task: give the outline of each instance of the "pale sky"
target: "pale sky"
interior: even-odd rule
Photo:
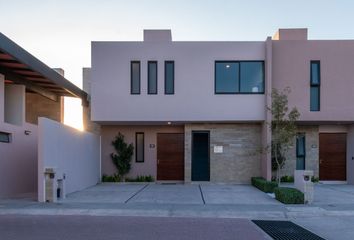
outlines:
[[[205,41],[210,40],[265,40],[267,36],[272,36],[278,28],[305,27],[309,28],[309,39],[354,39],[354,0],[298,0],[294,1],[280,0],[125,0],[0,0],[0,31],[45,63],[51,67],[62,67],[65,71],[65,77],[78,86],[82,87],[82,67],[90,67],[90,42],[96,40],[142,40],[142,29],[171,29],[173,40]]]

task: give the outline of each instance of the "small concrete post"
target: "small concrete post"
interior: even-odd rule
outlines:
[[[44,174],[45,176],[45,202],[56,202],[57,200],[57,191],[55,175],[55,168],[45,168]]]
[[[295,186],[297,189],[304,193],[304,200],[305,204],[310,204],[313,202],[314,198],[314,185],[312,181],[311,180],[312,176],[314,175],[312,170],[295,170],[294,176]]]

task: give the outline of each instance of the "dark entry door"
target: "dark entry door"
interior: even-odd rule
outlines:
[[[320,180],[334,180],[345,181],[346,179],[346,133],[323,133],[319,135],[319,176]]]
[[[180,181],[184,180],[184,133],[158,133],[157,136],[157,180],[167,180]]]
[[[210,181],[210,172],[209,145],[209,132],[192,132],[192,181]]]

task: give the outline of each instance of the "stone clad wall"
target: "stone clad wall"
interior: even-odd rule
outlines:
[[[305,161],[305,166],[306,170],[314,170],[314,176],[318,177],[319,175],[319,130],[318,126],[298,126],[298,130],[297,132],[301,133],[305,133],[306,156]],[[296,141],[294,138],[294,145],[289,151],[287,155],[287,159],[285,164],[281,172],[281,176],[293,176],[296,168]],[[277,173],[273,172],[273,177]]]
[[[26,95],[26,122],[33,124],[38,124],[38,117],[45,117],[54,120],[58,122],[61,122],[62,118],[61,113],[61,102],[60,100],[56,101],[53,101],[47,98],[35,93],[31,93],[27,92]]]
[[[245,184],[250,182],[250,178],[253,176],[261,176],[261,157],[260,153],[261,145],[261,124],[185,124],[185,182],[191,182],[191,143],[192,131],[210,131],[210,182],[228,182]],[[223,153],[214,153],[213,150],[214,146],[223,146]]]

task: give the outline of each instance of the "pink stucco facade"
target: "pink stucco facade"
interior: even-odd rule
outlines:
[[[353,149],[352,142],[352,127],[354,123],[354,100],[354,88],[352,60],[354,56],[354,40],[308,40],[308,29],[279,29],[273,38],[269,37],[264,41],[254,42],[172,42],[171,32],[167,30],[144,31],[144,42],[92,42],[92,67],[90,75],[90,92],[92,104],[92,120],[102,125],[102,170],[108,174],[113,173],[115,170],[109,158],[109,154],[112,150],[110,143],[117,131],[123,131],[130,142],[136,131],[147,131],[148,142],[154,142],[157,133],[165,130],[167,122],[171,122],[177,131],[184,131],[179,127],[188,124],[201,124],[214,123],[218,124],[233,123],[260,123],[262,127],[261,137],[262,148],[269,146],[271,141],[271,133],[269,126],[271,115],[268,109],[271,105],[271,88],[283,89],[290,86],[289,107],[297,107],[301,114],[298,124],[300,130],[302,125],[314,126],[317,131],[307,133],[313,143],[308,150],[311,160],[306,166],[311,167],[319,164],[319,152],[318,139],[320,133],[347,133],[347,158],[348,182],[352,178],[350,169],[352,165],[350,161]],[[219,60],[231,61],[258,60],[264,61],[264,94],[233,94],[219,95],[215,94],[215,75],[214,63]],[[310,61],[319,61],[321,78],[320,95],[320,111],[310,111]],[[164,95],[164,75],[163,62],[167,60],[173,60],[175,64],[175,95]],[[156,173],[156,149],[144,149],[149,163],[141,164],[134,163],[131,175]],[[147,95],[147,61],[158,61],[158,95]],[[130,61],[141,61],[141,93],[135,96],[130,93]],[[271,157],[269,152],[265,151],[261,154],[261,175],[267,179],[271,179]],[[223,148],[228,149],[226,144]]]
[[[354,49],[354,41],[350,40],[332,40],[334,41],[315,40],[283,41],[273,41],[272,82],[274,88],[281,89],[288,86],[292,89],[288,97],[290,106],[296,106],[301,114],[300,121],[334,122],[341,121],[353,122],[354,118],[354,105],[349,103],[354,102],[354,93],[353,95],[354,83],[353,79],[354,73],[353,63]],[[321,109],[317,112],[310,112],[310,60],[316,60],[320,61],[321,71],[321,94],[320,99]]]

